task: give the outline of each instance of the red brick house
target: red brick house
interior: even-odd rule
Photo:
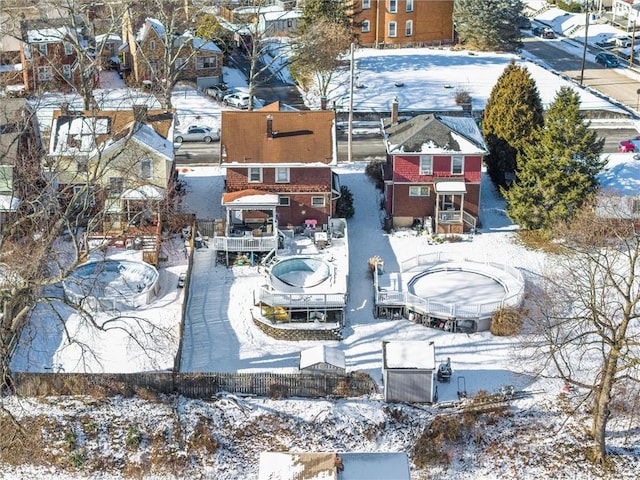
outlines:
[[[77,45],[81,45],[86,41],[70,27],[65,25],[57,27],[37,27],[28,22],[23,22],[23,38],[21,55],[23,78],[24,84],[27,91],[34,91],[40,88],[65,90],[70,90],[80,85],[81,80],[78,66],[79,62],[86,59],[79,58]]]
[[[391,118],[383,123],[387,160],[384,169],[385,188],[384,195],[386,213],[392,227],[422,226],[439,234],[461,233],[476,229],[479,210],[481,178],[481,168],[484,157],[488,152],[479,128],[473,118],[427,114],[399,120],[397,114],[397,103]]]
[[[217,249],[234,251],[269,250],[274,247],[264,237],[276,236],[279,228],[299,228],[309,225],[321,229],[333,214],[340,189],[337,175],[331,170],[337,163],[337,149],[334,112],[330,111],[279,111],[277,103],[255,111],[223,111],[221,121],[221,166],[226,169],[226,185],[221,204],[226,208],[225,237],[239,236],[260,238],[263,245],[252,248],[219,245]]]

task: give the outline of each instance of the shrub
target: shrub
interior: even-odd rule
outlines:
[[[493,335],[500,336],[511,336],[520,333],[522,325],[522,321],[525,313],[520,309],[512,307],[504,307],[497,310],[493,315],[490,330]]]
[[[138,448],[141,442],[142,438],[142,434],[136,427],[132,427],[128,430],[125,441],[125,444],[128,449],[134,450]]]
[[[338,199],[336,203],[336,217],[348,219],[353,217],[355,210],[353,204],[353,196],[351,192],[348,187],[343,185],[340,189],[341,196]]]
[[[377,189],[383,192],[384,188],[383,168],[384,162],[374,160],[369,162],[365,168],[365,173],[374,183]]]
[[[82,467],[86,460],[86,456],[84,450],[80,449],[81,450],[75,450],[70,453],[69,458],[70,461],[74,468],[78,469],[78,468]]]
[[[65,432],[64,439],[65,444],[66,442],[67,448],[71,451],[72,451],[76,448],[77,438],[77,434],[72,430],[67,430],[69,431]]]

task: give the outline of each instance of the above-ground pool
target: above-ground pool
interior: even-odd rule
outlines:
[[[156,297],[159,287],[158,283],[159,275],[155,267],[142,262],[127,260],[104,260],[84,264],[76,268],[62,284],[67,298],[73,303],[97,310],[123,310],[136,308],[149,303]]]
[[[291,287],[296,287],[301,289],[314,287],[320,285],[331,277],[331,267],[325,260],[309,257],[295,257],[285,259],[275,264],[271,270],[271,280],[276,279],[285,284]]]

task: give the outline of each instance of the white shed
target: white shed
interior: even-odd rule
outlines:
[[[437,401],[437,389],[435,385],[436,370],[435,351],[433,342],[421,341],[384,341],[382,347],[383,365],[384,401],[391,402],[432,403]]]
[[[346,369],[345,360],[345,355],[342,350],[324,345],[321,345],[302,351],[300,355],[300,363],[299,368],[302,373],[345,374]]]

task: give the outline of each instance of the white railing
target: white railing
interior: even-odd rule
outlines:
[[[220,251],[244,252],[259,251],[269,251],[273,249],[277,249],[278,241],[277,236],[273,235],[268,237],[234,237],[216,236],[211,239],[213,249]]]
[[[293,294],[289,293],[279,293],[271,291],[263,287],[258,293],[259,301],[272,307],[276,306],[306,308],[314,309],[321,308],[340,308],[346,305],[346,294],[319,294],[297,293]]]
[[[441,252],[420,255],[401,262],[401,271],[406,272],[417,267],[430,265],[421,272],[416,272],[416,274],[447,270],[462,270],[474,273],[480,273],[493,279],[504,287],[507,293],[501,300],[497,300],[473,304],[457,304],[440,302],[435,299],[419,297],[408,292],[403,292],[392,290],[379,290],[378,285],[378,279],[374,276],[374,286],[376,293],[376,305],[403,305],[424,314],[441,317],[462,318],[478,318],[490,316],[498,309],[507,306],[517,306],[521,304],[524,296],[524,288],[525,282],[522,273],[517,269],[508,265],[490,262],[482,262],[461,258],[455,255]],[[452,263],[450,268],[445,264]],[[500,275],[503,271],[507,275]]]

